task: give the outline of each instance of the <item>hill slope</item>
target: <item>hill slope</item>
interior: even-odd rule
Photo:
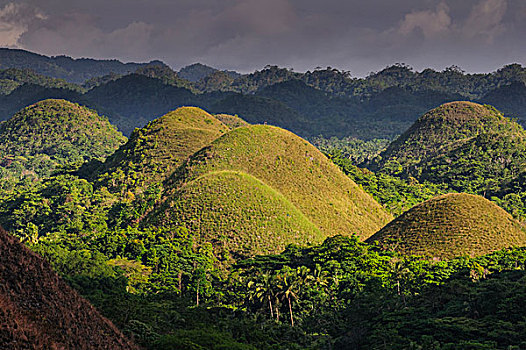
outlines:
[[[143,66],[155,64],[160,65],[165,65],[159,61],[154,61],[147,63],[123,63],[117,60],[100,60],[85,58],[75,59],[65,56],[60,56],[50,57],[19,49],[0,48],[0,68],[5,69],[9,68],[30,69],[40,74],[55,78],[63,79],[69,82],[77,83],[81,83],[90,78],[107,75],[112,72],[118,74],[125,74],[133,72]]]
[[[143,224],[147,225],[164,226],[183,224],[180,220],[181,211],[176,208],[183,206],[180,191],[188,184],[211,173],[226,171],[241,173],[246,184],[255,183],[256,180],[272,189],[272,196],[285,199],[300,212],[323,233],[319,238],[337,234],[356,234],[365,239],[391,219],[390,215],[384,212],[380,205],[376,202],[345,175],[320,152],[306,141],[287,131],[276,127],[255,125],[235,129],[216,140],[195,154],[175,172],[173,176],[167,183],[169,196],[165,202],[147,217]],[[258,211],[252,209],[260,206],[259,200],[253,196],[239,196],[247,201],[241,205],[229,191],[234,191],[231,185],[224,190],[230,193],[225,196],[232,202],[223,202],[222,207],[228,210],[239,207],[244,208],[244,214],[238,217],[234,212],[230,219],[239,222],[258,215]],[[205,203],[208,190],[191,190],[203,197],[199,200],[193,195],[191,203],[185,206],[191,206],[200,201]],[[278,252],[277,247],[290,242],[276,242],[276,247],[269,252]],[[278,200],[267,197],[266,202]],[[286,217],[287,212],[282,212],[281,217]],[[245,235],[249,236],[254,233],[247,231]],[[311,235],[302,240],[310,240]],[[194,223],[186,221],[187,226]],[[269,194],[271,190],[263,190]]]
[[[223,134],[230,130],[227,126],[210,114],[196,107],[181,107],[151,122],[142,129],[136,129],[132,134],[128,142],[120,148],[95,170],[90,170],[92,178],[98,178],[110,187],[120,184],[125,184],[140,187],[147,184],[163,180],[168,176],[191,155]]]
[[[242,172],[221,170],[209,172],[183,185],[167,204],[169,208],[163,207],[161,211],[170,210],[170,217],[178,224],[186,226],[190,232],[199,232],[201,240],[211,242],[223,259],[234,253],[234,258],[246,257],[259,253],[282,251],[289,243],[303,244],[322,241],[324,237],[316,226],[283,195],[266,184],[250,175]]]
[[[407,254],[427,255],[432,257],[449,258],[466,254],[472,256],[482,255],[506,247],[526,245],[526,231],[505,211],[483,197],[461,193],[463,194],[448,194],[436,197],[414,207],[391,222],[367,240],[368,244],[377,241],[385,248],[392,248],[400,252]]]
[[[491,106],[484,106],[469,102],[451,102],[430,111],[421,117],[402,135],[367,166],[371,169],[405,177],[412,176],[421,181],[427,180],[436,183],[445,183],[455,190],[482,193],[498,183],[509,180],[518,174],[526,163],[526,133],[521,126],[507,118]]]
[[[103,159],[115,151],[126,139],[105,119],[99,116],[92,110],[64,100],[50,100],[39,102],[20,111],[7,121],[0,123],[0,174],[3,179],[19,177],[23,175],[32,174],[38,177],[47,176],[58,167],[67,163],[82,162],[92,159]]]
[[[82,298],[51,269],[50,265],[39,256],[32,252],[2,229],[0,230],[0,306],[0,349],[138,349],[123,336],[112,323],[100,315],[87,301]]]

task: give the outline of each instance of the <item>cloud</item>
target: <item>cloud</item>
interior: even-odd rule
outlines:
[[[123,27],[108,31],[104,31],[99,27],[96,17],[83,13],[71,12],[43,20],[37,23],[33,23],[19,38],[18,45],[22,47],[50,55],[67,54],[76,57],[119,57],[123,59],[142,59],[149,54],[152,40],[153,26],[149,24],[139,21],[132,22]]]
[[[407,35],[420,28],[425,38],[432,38],[442,34],[446,33],[450,30],[451,18],[449,15],[449,8],[446,3],[440,2],[437,6],[435,11],[429,10],[417,11],[406,14],[398,29],[400,34]]]
[[[505,26],[503,22],[502,22],[507,9],[507,0],[483,0],[474,6],[463,27],[463,34],[468,38],[482,37],[487,42],[492,42],[496,36],[504,32]]]
[[[34,7],[21,3],[16,3],[12,2],[5,5],[0,11],[0,46],[17,47],[18,41],[22,34],[28,30],[28,26],[33,22],[45,19],[47,17],[41,11]]]
[[[0,44],[14,46],[49,55],[65,54],[75,57],[113,58],[129,61],[147,61],[153,59],[161,59],[176,69],[198,61],[223,69],[232,69],[247,72],[272,64],[303,70],[329,66],[347,70],[358,76],[380,69],[394,62],[405,62],[418,69],[429,67],[440,69],[455,64],[469,71],[489,69],[515,61],[525,64],[526,46],[522,45],[526,28],[524,0],[398,0],[394,1],[376,0],[241,0],[82,0],[0,0]]]

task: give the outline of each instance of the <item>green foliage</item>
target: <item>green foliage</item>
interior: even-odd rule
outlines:
[[[62,167],[70,163],[82,163],[92,159],[102,160],[113,152],[126,140],[108,121],[91,110],[73,103],[62,100],[45,100],[28,107],[15,114],[11,119],[0,124],[0,174],[3,182],[15,182],[24,177],[39,178],[48,176]]]
[[[385,209],[393,215],[398,216],[418,204],[435,196],[446,192],[446,186],[442,185],[436,185],[428,182],[420,183],[415,178],[410,178],[406,180],[380,172],[375,174],[367,169],[357,167],[352,159],[356,159],[356,156],[342,157],[342,153],[338,150],[334,150],[328,155],[333,162],[341,168],[343,172],[381,204],[383,205]]]
[[[79,92],[84,92],[84,89],[75,84],[69,83],[62,79],[57,79],[36,73],[30,69],[24,69],[11,68],[0,70],[0,94],[8,95],[21,85],[28,83],[44,87],[53,88],[61,88]]]
[[[137,69],[134,73],[161,80],[164,84],[178,87],[185,88],[195,93],[198,93],[191,82],[185,79],[179,77],[177,73],[167,66],[163,64],[148,64],[150,65],[143,66]]]
[[[160,61],[154,61],[146,64],[128,63],[123,63],[117,60],[99,60],[84,58],[76,59],[66,56],[60,56],[50,57],[23,50],[16,49],[2,48],[0,52],[1,69],[13,68],[23,70],[32,70],[37,73],[46,76],[65,80],[72,83],[81,83],[88,79],[99,76],[103,76],[112,73],[121,74],[126,74],[134,71],[140,67],[150,64],[162,64]]]
[[[227,126],[210,114],[196,107],[182,107],[151,122],[142,129],[136,129],[127,143],[120,148],[103,163],[94,162],[79,170],[81,174],[107,187],[113,192],[120,193],[124,196],[128,193],[133,194],[141,191],[149,185],[162,181],[167,177],[192,154],[208,144],[229,130]]]
[[[374,139],[365,141],[365,140],[350,137],[336,138],[338,137],[324,138],[322,135],[308,139],[312,144],[323,152],[332,156],[330,157],[336,157],[349,160],[353,164],[360,164],[371,159],[382,151],[389,143],[389,139]]]

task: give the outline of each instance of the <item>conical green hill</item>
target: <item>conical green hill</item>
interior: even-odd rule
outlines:
[[[0,172],[3,179],[10,178],[17,178],[23,175],[32,174],[37,177],[49,176],[57,167],[70,163],[78,163],[93,159],[102,160],[114,152],[119,146],[125,142],[126,138],[111,125],[108,120],[100,116],[94,111],[74,103],[63,100],[48,99],[39,102],[23,109],[8,120],[0,124]]]
[[[414,207],[391,222],[367,240],[368,243],[377,242],[386,249],[393,249],[406,254],[425,255],[429,257],[448,258],[463,255],[478,256],[500,249],[513,246],[526,246],[526,232],[507,212],[483,197],[463,193],[461,194],[448,194],[436,197]]]
[[[136,129],[132,134],[128,142],[107,159],[105,163],[98,167],[91,176],[110,187],[123,186],[127,188],[140,188],[145,185],[164,180],[176,168],[192,154],[229,130],[227,126],[213,116],[203,110],[196,107],[181,107],[151,122],[142,129]]]
[[[422,164],[451,150],[459,147],[481,134],[496,133],[518,134],[524,131],[519,125],[506,118],[499,112],[495,108],[474,103],[461,101],[443,104],[420,117],[406,132],[388,146],[369,166],[372,170],[378,171],[390,166],[400,165],[403,173],[417,177]]]
[[[169,213],[174,224],[186,226],[190,232],[199,232],[201,242],[212,242],[217,255],[229,261],[232,253],[234,259],[272,252],[280,252],[290,243],[302,244],[321,241],[324,237],[316,226],[280,193],[254,177],[245,173],[233,171],[212,171],[184,184],[174,195],[172,200],[165,202],[159,213]]]
[[[162,209],[154,210],[144,223],[164,226],[179,223],[179,211],[170,209],[173,203],[180,201],[178,192],[181,187],[211,172],[232,171],[247,174],[258,180],[282,195],[289,203],[295,207],[323,233],[319,238],[337,234],[356,234],[364,240],[392,219],[375,200],[362,190],[311,144],[290,132],[276,127],[264,125],[254,125],[235,129],[216,140],[195,154],[173,174],[167,183],[168,193],[172,193]],[[225,208],[240,204],[227,202],[223,204]],[[253,204],[248,202],[244,206],[248,211]]]

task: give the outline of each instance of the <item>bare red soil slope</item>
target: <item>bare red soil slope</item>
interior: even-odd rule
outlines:
[[[28,249],[15,238],[0,228],[0,349],[47,349],[51,350],[82,349],[139,349],[131,342],[108,320],[102,316],[84,299],[55,273],[44,259]]]

